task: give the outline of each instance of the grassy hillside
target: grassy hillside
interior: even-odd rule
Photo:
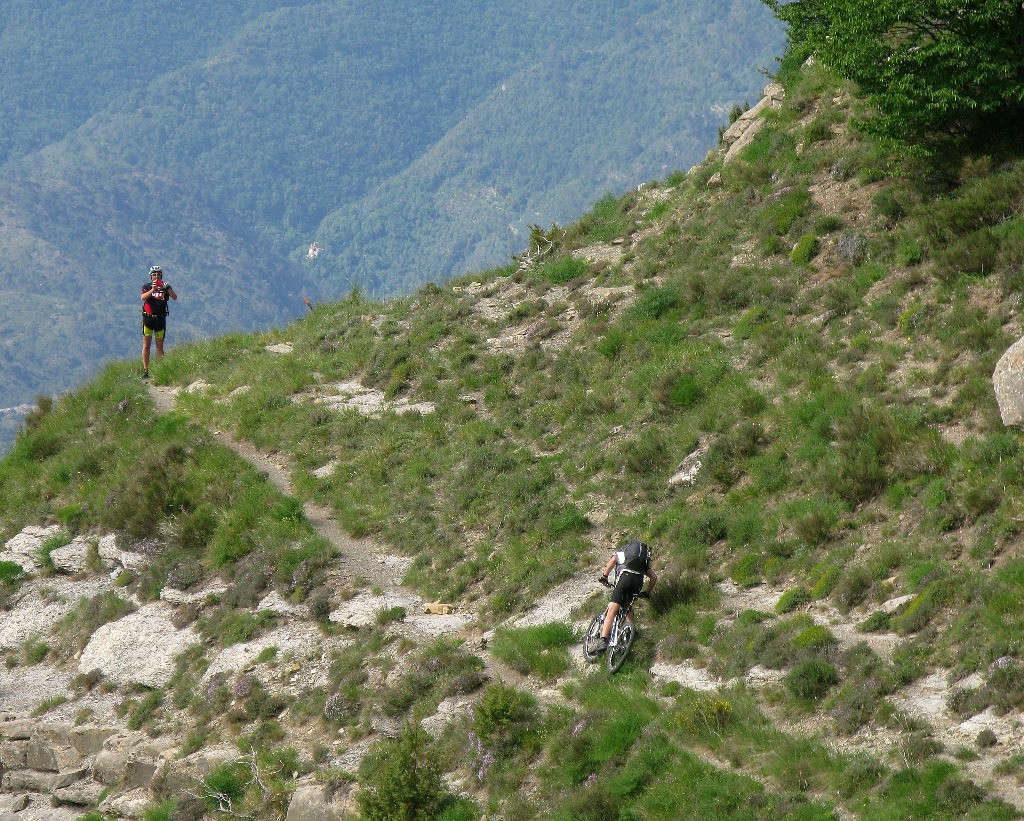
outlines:
[[[1021,157],[963,157],[954,165],[905,156],[856,132],[849,123],[862,106],[854,90],[816,66],[783,74],[788,96],[748,148],[728,165],[719,156],[620,198],[602,198],[580,222],[535,233],[521,261],[382,303],[354,294],[276,332],[232,335],[175,349],[153,373],[158,384],[181,387],[175,413],[159,416],[128,364],[37,413],[0,470],[2,535],[53,520],[73,531],[156,541],[153,561],[126,586],[144,603],[168,584],[186,590],[217,574],[228,590],[190,612],[202,640],[165,691],[124,693],[125,714],[152,733],[186,738],[185,751],[228,740],[282,777],[263,783],[242,763],[217,772],[242,804],[282,814],[298,774],[393,802],[417,789],[419,805],[446,819],[873,818],[1013,818],[1021,768],[1021,573],[1019,508],[1024,487],[1019,436],[1002,426],[989,381],[996,359],[1022,333],[1017,302],[1024,217]],[[325,642],[340,635],[324,614],[374,584],[357,572],[336,576],[336,555],[314,532],[297,499],[280,496],[211,436],[223,430],[290,468],[296,497],[327,507],[349,536],[411,560],[402,582],[428,599],[455,603],[493,634],[486,649],[461,637],[420,642],[403,633],[404,609],[386,610],[333,654],[327,680],[284,695],[226,680],[202,697],[196,684],[219,648],[267,629],[254,605],[271,588],[318,616]],[[576,670],[567,654],[576,637],[564,622],[517,628],[511,621],[563,581],[592,575],[626,533],[651,541],[661,582],[639,617],[643,630],[630,662],[618,676]],[[448,698],[472,701],[430,739],[387,723],[427,719]],[[357,774],[344,766],[345,751],[387,735]],[[360,413],[350,395],[378,388],[383,412]],[[686,457],[701,464],[692,483],[670,481]],[[424,776],[415,786],[388,773],[391,759]],[[174,793],[158,796],[168,816],[188,803]]]

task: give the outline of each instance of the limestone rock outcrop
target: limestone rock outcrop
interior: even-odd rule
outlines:
[[[78,668],[82,674],[98,669],[108,681],[123,686],[139,684],[151,687],[162,687],[170,681],[174,671],[175,659],[187,648],[200,642],[199,636],[190,628],[179,630],[171,620],[172,607],[162,602],[157,602],[145,606],[137,611],[98,628],[83,651]]]
[[[722,138],[728,147],[724,160],[728,164],[745,148],[750,144],[763,126],[765,121],[760,115],[768,109],[779,109],[786,94],[783,88],[779,83],[771,83],[765,87],[762,98],[756,105],[745,112],[725,131]]]
[[[1003,423],[1008,426],[1019,426],[1024,424],[1024,337],[1009,348],[997,362],[992,379],[995,395]]]

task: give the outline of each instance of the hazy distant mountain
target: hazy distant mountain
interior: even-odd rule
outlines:
[[[358,282],[377,293],[395,292],[466,269],[499,264],[523,246],[528,224],[569,220],[607,191],[620,191],[702,158],[732,104],[756,97],[782,40],[780,30],[759,0],[719,4],[628,0],[606,9],[568,0],[509,4],[480,0],[302,3],[214,0],[202,8],[179,2],[85,4],[7,0],[0,13],[0,320],[0,408],[80,382],[103,359],[137,355],[138,289],[150,264],[160,262],[181,296],[171,320],[172,343],[187,337],[278,323],[305,311],[300,295],[337,296]],[[313,240],[325,249],[316,260],[305,259]]]

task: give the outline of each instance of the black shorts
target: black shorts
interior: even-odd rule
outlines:
[[[143,335],[149,335],[153,333],[158,334],[164,334],[166,327],[166,317],[143,314],[142,323]]]
[[[611,594],[610,600],[615,603],[622,605],[629,599],[636,596],[642,589],[644,581],[644,576],[639,574],[627,572],[621,572]]]

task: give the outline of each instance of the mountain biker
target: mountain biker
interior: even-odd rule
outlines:
[[[599,579],[602,584],[609,585],[608,576],[615,569],[616,579],[599,640],[593,648],[595,652],[601,652],[607,649],[607,640],[610,634],[614,618],[620,608],[628,599],[637,595],[642,589],[645,576],[649,578],[648,592],[653,590],[657,582],[657,576],[651,566],[651,550],[646,544],[636,539],[630,539],[622,548],[611,555]],[[626,620],[633,624],[633,614],[631,610]]]
[[[158,359],[163,356],[164,340],[166,331],[167,299],[177,300],[177,295],[169,284],[164,283],[161,266],[152,266],[150,270],[151,281],[142,286],[141,297],[143,304],[143,318],[142,322],[143,340],[142,358],[143,362],[143,378],[148,380],[151,340],[156,337],[156,351]]]

